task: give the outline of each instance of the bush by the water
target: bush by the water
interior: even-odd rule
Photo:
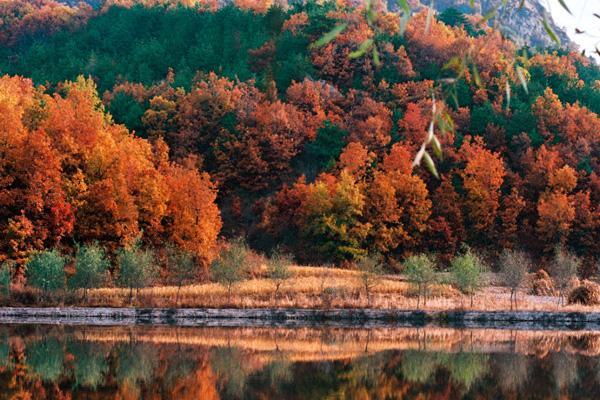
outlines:
[[[42,291],[46,295],[60,289],[64,289],[66,281],[64,271],[66,260],[57,250],[47,250],[33,254],[26,265],[27,273],[27,278],[29,285]]]

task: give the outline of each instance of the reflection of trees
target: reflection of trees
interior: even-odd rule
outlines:
[[[214,348],[211,355],[211,362],[213,370],[217,376],[219,391],[223,394],[225,398],[241,398],[244,392],[247,377],[247,373],[243,366],[244,361],[239,349],[232,347]]]
[[[276,389],[285,384],[293,380],[293,374],[291,368],[291,363],[283,353],[278,353],[276,358],[272,362],[267,365],[266,370],[266,376],[267,376],[272,388]]]
[[[513,353],[504,353],[495,356],[497,371],[498,383],[503,390],[505,394],[512,393],[521,389],[528,378],[529,363],[526,356]]]
[[[10,357],[10,350],[9,337],[8,333],[5,328],[0,331],[0,368],[7,368],[11,366]]]
[[[38,375],[43,381],[52,382],[57,381],[63,373],[64,365],[63,366],[64,354],[62,343],[53,337],[48,337],[34,342],[27,346],[26,351],[26,357],[28,366],[30,367],[34,374]]]
[[[164,377],[164,386],[170,390],[177,384],[177,382],[185,378],[194,373],[198,366],[198,361],[187,351],[178,349],[174,355],[170,359],[170,364]]]
[[[578,379],[577,368],[577,361],[575,356],[562,352],[552,353],[550,358],[553,368],[552,368],[556,391],[560,391],[567,389],[568,390],[570,386],[576,383]]]
[[[412,350],[403,353],[402,360],[399,371],[406,380],[410,382],[424,384],[430,379],[440,364],[444,363],[444,359],[448,358],[448,354],[433,352],[423,352]]]
[[[102,349],[98,344],[89,342],[75,341],[67,344],[68,351],[74,356],[73,365],[73,372],[75,381],[75,385],[94,389],[103,382],[104,378],[108,372],[109,368],[105,352]]]
[[[152,381],[154,368],[158,363],[157,348],[152,345],[147,345],[143,343],[130,343],[120,345],[116,347],[117,365],[115,373],[116,379],[120,386],[124,386],[131,390],[137,392],[140,385],[148,383]]]
[[[442,364],[449,372],[453,381],[458,384],[460,384],[464,387],[466,391],[470,390],[473,384],[487,373],[489,365],[489,356],[485,354],[460,352],[462,353],[453,354]]]

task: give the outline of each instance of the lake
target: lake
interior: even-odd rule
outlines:
[[[600,333],[581,331],[516,331],[496,329],[459,329],[440,327],[380,327],[368,329],[353,327],[279,327],[247,328],[144,326],[119,327],[0,325],[0,399],[413,399],[600,399]]]

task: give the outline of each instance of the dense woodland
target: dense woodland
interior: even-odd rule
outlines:
[[[0,258],[22,265],[34,251],[52,247],[69,254],[81,243],[99,243],[110,255],[135,242],[158,250],[172,244],[191,253],[206,271],[221,241],[241,236],[257,251],[269,253],[277,247],[293,254],[298,262],[343,264],[365,254],[382,254],[392,268],[407,255],[424,252],[437,254],[441,268],[465,243],[491,260],[505,248],[522,248],[543,264],[560,244],[584,259],[581,275],[594,274],[600,249],[600,68],[584,56],[557,49],[520,49],[477,19],[451,9],[429,20],[425,12],[413,15],[404,27],[398,16],[380,9],[374,22],[361,7],[311,1],[285,9],[266,2],[237,0],[235,5],[219,8],[209,1],[109,1],[100,9],[60,4],[50,0],[0,0],[0,114]],[[443,157],[435,162],[439,176],[411,165],[432,120],[433,97]],[[348,27],[323,46],[313,44],[343,22]],[[357,56],[356,51],[370,38],[378,50]],[[467,57],[470,67],[462,70],[455,65]]]

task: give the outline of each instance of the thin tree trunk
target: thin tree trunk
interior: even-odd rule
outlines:
[[[178,287],[176,295],[176,303],[175,301],[176,307],[179,305],[179,298],[181,286],[181,284],[179,284]]]

